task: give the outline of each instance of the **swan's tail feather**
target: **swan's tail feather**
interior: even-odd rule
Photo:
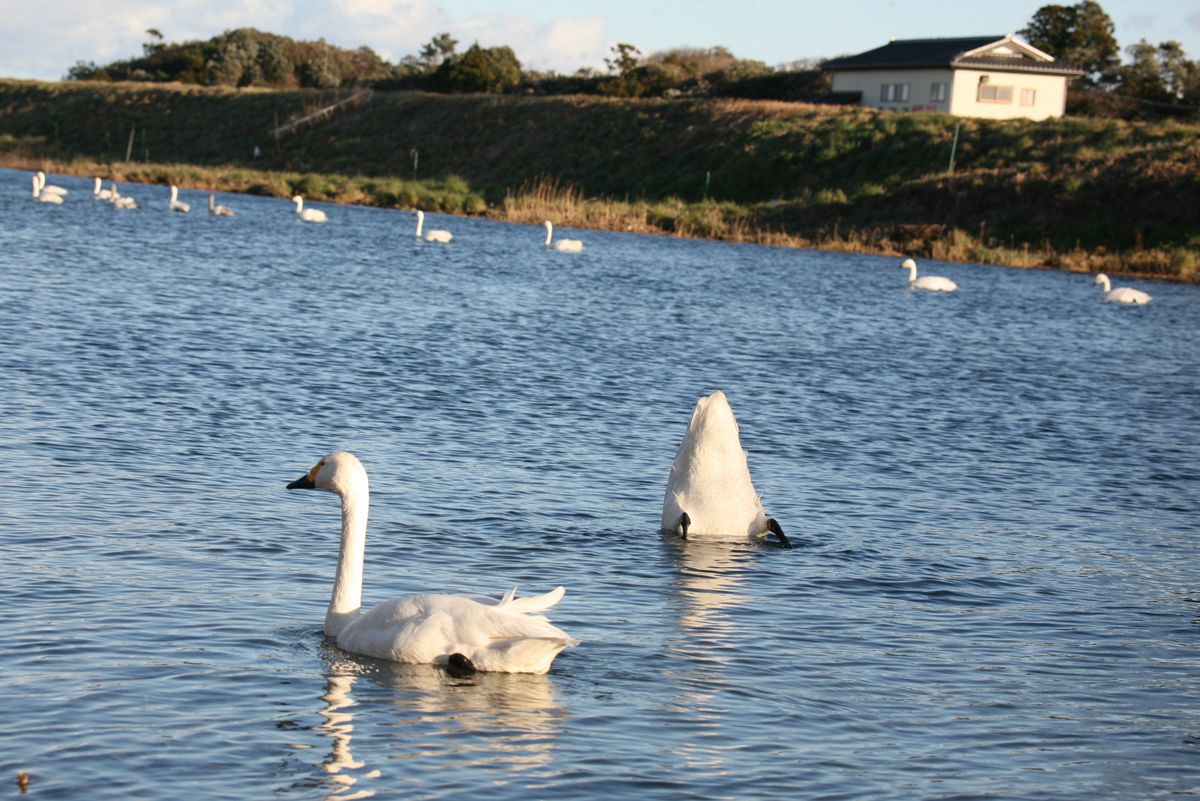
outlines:
[[[560,601],[565,592],[565,587],[559,586],[553,590],[544,594],[530,597],[517,599],[515,596],[516,588],[508,592],[497,605],[499,609],[516,614],[530,614],[540,612],[552,607]]]
[[[560,637],[532,637],[495,641],[485,648],[477,649],[473,655],[472,660],[478,669],[499,672],[544,674],[548,671],[556,656],[565,649],[579,644],[579,641],[565,635]]]

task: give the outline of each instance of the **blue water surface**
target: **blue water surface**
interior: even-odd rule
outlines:
[[[167,187],[124,185],[143,207],[129,212],[90,199],[90,181],[52,176],[72,193],[61,207],[32,202],[28,173],[0,169],[0,555],[7,570],[0,630],[0,691],[10,708],[0,782],[29,773],[29,797],[64,799],[745,799],[1164,799],[1200,795],[1200,574],[1196,559],[1200,464],[1200,286],[1118,278],[1155,296],[1145,308],[1103,306],[1087,275],[924,262],[921,269],[959,282],[954,296],[910,292],[896,259],[557,228],[585,242],[583,254],[545,252],[541,227],[429,215],[425,225],[453,231],[449,246],[415,241],[413,213],[313,203],[331,216],[327,225],[300,224],[285,200],[218,194],[238,217],[209,218],[206,194],[184,189],[190,215],[167,212]],[[319,632],[334,572],[339,522],[336,497],[283,490],[331,449],[354,450],[369,469],[373,490],[364,597],[368,604],[419,590],[531,594],[568,587],[551,620],[583,641],[543,676],[450,677],[432,667],[391,665],[342,653]],[[676,541],[657,532],[666,476],[696,399],[718,388],[731,398],[758,491],[797,548]]]

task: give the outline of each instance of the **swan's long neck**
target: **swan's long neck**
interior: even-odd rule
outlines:
[[[547,221],[545,224],[546,231],[546,235],[545,246],[549,247],[551,244],[553,227],[551,222]]]
[[[1101,286],[1104,293],[1107,293],[1111,291],[1111,283],[1109,278],[1105,275],[1100,275],[1097,280]]]
[[[102,184],[100,177],[96,177],[94,181],[94,195],[99,195],[101,190]]]
[[[36,198],[39,196],[39,180],[37,175],[35,174],[32,179],[33,193],[33,197]]]
[[[296,214],[301,214],[303,209],[303,202],[302,198],[297,197],[295,200]]]
[[[910,283],[915,282],[917,277],[917,268],[915,264],[908,266],[909,274],[909,279],[908,279]]]
[[[369,501],[369,493],[366,485],[348,489],[342,496],[342,527],[339,557],[334,586],[324,625],[324,633],[335,638],[347,624],[358,616],[361,605],[362,576]]]
[[[423,226],[424,216],[422,212],[418,211],[417,214],[417,223],[415,235],[419,238],[422,234],[422,230]]]

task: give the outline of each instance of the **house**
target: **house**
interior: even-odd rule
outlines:
[[[857,98],[862,106],[903,111],[939,111],[961,116],[1004,119],[1021,117],[1038,120],[1063,115],[1068,80],[1083,75],[1082,70],[1060,61],[1009,34],[1004,36],[894,40],[887,45],[855,55],[831,60],[821,66],[831,74],[833,96]]]

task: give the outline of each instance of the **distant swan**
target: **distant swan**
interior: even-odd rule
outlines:
[[[209,196],[208,205],[210,215],[217,216],[234,217],[235,213],[230,207],[219,204],[215,204],[215,200],[214,193],[210,192]]]
[[[287,489],[322,489],[339,495],[342,507],[341,543],[334,587],[324,623],[324,634],[334,638],[340,648],[354,653],[403,663],[434,664],[467,672],[474,670],[513,673],[546,673],[559,652],[579,642],[538,614],[556,604],[566,591],[561,586],[543,595],[516,600],[514,591],[507,592],[500,601],[458,595],[436,594],[414,595],[388,601],[362,612],[361,591],[369,496],[367,471],[351,452],[333,452],[321,459],[305,476],[288,484]]]
[[[171,211],[186,213],[190,212],[190,204],[178,200],[178,187],[172,184],[170,187],[171,195],[169,206]]]
[[[552,222],[547,220],[543,223],[546,231],[545,247],[550,248],[550,247],[559,252],[580,252],[584,249],[581,240],[569,239],[562,239],[552,242],[553,230],[553,226]]]
[[[93,197],[96,199],[110,201],[113,197],[112,190],[102,189],[102,181],[100,177],[95,177],[94,184]]]
[[[954,292],[958,286],[950,279],[939,276],[927,276],[917,277],[917,265],[913,259],[909,258],[903,261],[900,266],[910,271],[908,284],[911,289],[946,292]]]
[[[40,194],[65,195],[69,195],[69,190],[58,186],[46,184],[46,174],[42,171],[37,171],[36,175],[39,181],[40,187]]]
[[[123,209],[136,209],[140,207],[132,197],[120,195],[115,182],[110,182],[111,192],[111,196],[110,201],[115,207]]]
[[[64,200],[62,196],[57,194],[44,192],[42,189],[41,182],[37,174],[32,176],[32,196],[34,200],[44,203],[57,204],[63,204]]]
[[[435,229],[428,232],[422,238],[422,232],[424,220],[424,213],[420,210],[416,210],[417,222],[416,230],[415,234],[418,239],[423,238],[427,241],[433,242],[446,243],[450,242],[453,238],[451,233],[446,230]]]
[[[299,195],[294,195],[292,201],[295,205],[295,213],[298,219],[308,222],[326,222],[328,218],[325,212],[317,209],[303,209],[303,198]]]
[[[695,405],[686,434],[677,451],[665,491],[661,526],[664,531],[677,533],[686,538],[758,538],[773,532],[785,548],[792,546],[776,520],[765,515],[760,499],[752,484],[745,452],[740,445],[738,425],[724,392],[716,391],[710,396],[700,398]]]
[[[1110,280],[1106,274],[1100,273],[1094,277],[1093,285],[1098,284],[1102,286],[1102,303],[1144,304],[1152,301],[1152,296],[1142,291],[1127,287],[1112,288]]]

